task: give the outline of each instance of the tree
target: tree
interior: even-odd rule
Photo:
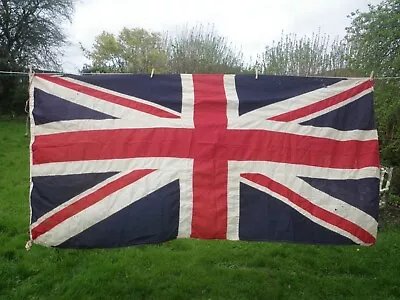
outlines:
[[[29,63],[37,67],[52,67],[59,66],[59,59],[60,50],[66,43],[66,37],[62,30],[62,23],[71,19],[73,11],[74,0],[1,0],[0,5],[0,68],[4,70],[16,70],[26,69]]]
[[[386,0],[377,6],[369,5],[369,11],[362,13],[359,11],[354,12],[349,16],[352,20],[351,26],[347,27],[347,39],[351,47],[351,58],[352,68],[368,76],[372,69],[379,76],[400,76],[400,0]]]
[[[378,131],[380,142],[380,148],[382,164],[393,166],[400,166],[400,101],[399,96],[400,85],[398,81],[389,79],[387,80],[376,80],[374,92],[375,96],[375,110],[378,127]]]
[[[172,35],[165,33],[150,32],[140,28],[129,29],[125,28],[117,35],[105,32],[96,37],[95,42],[91,50],[83,49],[86,56],[92,63],[84,67],[83,72],[113,72],[150,73],[154,67],[156,73],[225,73],[242,71],[244,65],[241,53],[234,50],[228,43],[225,38],[220,36],[215,31],[201,27],[185,28]]]
[[[168,65],[170,72],[177,73],[238,73],[244,71],[244,65],[243,54],[235,49],[227,40],[226,38],[220,35],[211,27],[196,26],[191,28],[186,27],[180,30],[175,36],[169,37],[168,42]]]
[[[73,7],[75,0],[0,0],[0,70],[13,71],[24,71],[28,70],[28,65],[32,65],[35,68],[47,68],[60,69],[60,64],[59,60],[62,48],[66,43],[66,37],[62,29],[62,24],[66,21],[70,21],[73,11]],[[22,93],[17,89],[18,81],[15,77],[2,78],[0,82],[0,112],[9,112],[17,106],[23,108],[21,101],[25,101],[27,96],[25,91],[22,98],[17,95]]]
[[[104,32],[96,37],[92,50],[83,49],[86,55],[92,62],[91,66],[86,66],[87,70],[107,72],[149,73],[154,68],[159,72],[166,71],[166,62],[167,56],[166,52],[165,41],[160,33],[147,31],[142,28],[135,28],[133,29],[123,28],[117,37],[113,33]]]
[[[346,72],[347,65],[346,54],[348,50],[345,43],[336,39],[331,43],[329,36],[318,33],[309,37],[305,36],[300,38],[294,34],[281,34],[281,40],[271,46],[267,46],[264,52],[259,59],[258,66],[265,73],[279,75],[299,75],[303,76],[318,75],[325,75],[329,72],[333,77]]]
[[[372,70],[376,76],[391,77],[400,76],[400,0],[386,0],[378,5],[369,5],[369,10],[365,12],[356,11],[349,16],[352,20],[351,24],[347,29],[347,34],[346,38],[351,48],[350,65],[352,69],[362,75],[369,75]],[[375,108],[377,115],[378,129],[381,145],[381,156],[383,163],[391,165],[400,165],[400,99],[398,95],[400,88],[400,79],[388,79],[386,80],[377,80],[375,88]]]

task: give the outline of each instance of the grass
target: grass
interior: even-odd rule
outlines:
[[[400,227],[387,226],[379,233],[377,245],[372,247],[343,247],[309,246],[274,243],[256,243],[216,241],[177,240],[160,245],[145,246],[106,250],[66,250],[50,249],[35,245],[28,253],[24,247],[28,237],[29,208],[28,199],[29,184],[28,173],[29,160],[28,155],[29,140],[24,137],[25,127],[24,121],[12,121],[2,118],[0,124],[0,299],[229,299],[400,299]]]

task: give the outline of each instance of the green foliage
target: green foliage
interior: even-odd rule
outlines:
[[[89,66],[85,66],[83,72],[107,72],[150,73],[154,67],[156,73],[228,73],[241,72],[244,64],[241,53],[234,50],[224,37],[219,36],[213,29],[205,28],[200,26],[191,28],[183,28],[174,35],[170,35],[147,31],[141,28],[135,28],[131,29],[125,28],[116,36],[110,33],[104,32],[97,37],[91,50],[84,49],[86,55],[93,63]]]
[[[369,11],[361,13],[359,10],[351,14],[352,21],[351,26],[347,28],[347,36],[346,38],[351,50],[350,55],[350,65],[352,70],[362,75],[369,75],[372,70],[376,76],[400,76],[400,0],[384,0],[380,5],[369,5]],[[377,80],[375,91],[375,102],[376,116],[378,123],[378,130],[380,138],[381,157],[384,164],[395,166],[400,166],[400,97],[398,97],[400,86],[400,80],[396,79],[392,80]]]
[[[387,81],[377,80],[375,87],[375,109],[378,128],[378,132],[380,141],[381,159],[383,164],[390,166],[400,166],[400,99],[398,95],[400,89],[400,85],[398,81],[391,80]]]
[[[175,36],[168,39],[168,48],[169,58],[168,63],[169,71],[173,73],[241,73],[244,69],[243,54],[232,46],[225,37],[221,36],[211,27],[196,26],[192,28],[182,28]]]
[[[336,39],[331,42],[329,35],[321,35],[321,33],[314,34],[310,37],[305,36],[300,38],[294,34],[281,35],[281,40],[271,46],[267,46],[264,53],[262,53],[259,59],[259,65],[264,73],[279,75],[296,75],[300,76],[323,75],[327,75],[329,71],[331,76],[338,76],[337,72],[343,75],[344,71],[347,67],[346,56],[347,58],[348,49],[344,41],[340,41]]]
[[[59,66],[58,58],[60,53],[59,49],[66,44],[66,37],[61,26],[63,22],[70,19],[72,15],[75,0],[2,0],[0,3],[0,68],[3,70],[15,70],[27,68],[27,65],[31,64],[35,67],[52,67]]]
[[[390,188],[390,193],[394,195],[400,196],[400,169],[399,167],[395,167],[393,170],[392,178]]]
[[[26,100],[28,99],[28,76],[0,76],[0,115],[2,114],[19,115],[25,113],[24,109]]]
[[[392,193],[388,195],[388,203],[392,205],[400,207],[400,196],[398,195],[392,194]]]
[[[147,31],[141,28],[128,29],[124,27],[118,36],[105,32],[96,37],[92,50],[84,49],[87,57],[92,61],[92,65],[86,68],[93,71],[104,72],[150,73],[153,67],[159,72],[165,70],[167,56],[165,46],[165,42],[159,33]]]
[[[351,48],[351,60],[352,68],[368,76],[372,69],[377,76],[400,76],[400,0],[384,0],[380,5],[369,5],[369,12],[363,12],[357,11],[351,14],[352,21],[351,26],[347,28],[347,40]]]
[[[36,68],[48,68],[59,69],[60,65],[59,57],[61,53],[60,49],[66,44],[66,37],[63,32],[62,23],[70,19],[73,12],[73,7],[75,0],[0,0],[0,70],[11,71],[27,71],[29,64]],[[27,85],[21,85],[20,78],[14,77],[6,77],[2,76],[0,79],[0,113],[22,113],[27,96]]]

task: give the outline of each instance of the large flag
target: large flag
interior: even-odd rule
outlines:
[[[159,243],[178,238],[221,239],[255,241],[279,241],[314,244],[355,244],[370,245],[376,242],[379,193],[379,162],[378,141],[373,109],[373,81],[369,79],[315,78],[280,76],[226,75],[135,75],[123,74],[109,75],[61,76],[36,74],[31,89],[31,217],[30,232],[32,242],[46,246],[69,248],[100,248]]]

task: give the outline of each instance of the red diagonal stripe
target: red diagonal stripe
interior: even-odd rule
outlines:
[[[145,169],[141,170],[136,170],[129,173],[121,177],[116,180],[109,183],[99,189],[75,202],[52,215],[44,220],[33,228],[31,230],[32,238],[33,240],[52,229],[61,223],[91,206],[97,203],[108,196],[117,191],[133,183],[151,173],[155,171],[151,169]]]
[[[307,116],[337,104],[345,101],[352,97],[353,97],[370,88],[373,87],[374,83],[372,80],[370,80],[363,83],[352,88],[342,92],[336,95],[310,105],[273,117],[269,118],[268,120],[287,122],[293,121],[300,118]]]
[[[223,133],[206,129],[202,132],[196,129],[153,128],[151,129],[129,129],[84,131],[37,136],[32,147],[33,155],[33,164],[59,162],[142,157],[169,157],[202,159],[202,161],[219,160],[258,161],[267,161],[346,169],[355,169],[372,166],[379,167],[379,161],[378,140],[362,141],[339,141],[330,139],[259,130],[228,130]]]
[[[143,103],[105,92],[92,88],[82,85],[77,84],[63,79],[64,78],[45,75],[36,75],[36,76],[48,81],[67,88],[96,98],[105,101],[129,108],[160,117],[165,118],[180,118],[179,116],[154,106]]]
[[[241,174],[242,177],[267,188],[274,192],[283,196],[290,201],[290,202],[303,209],[315,217],[326,222],[351,234],[367,244],[371,244],[375,243],[376,238],[367,231],[356,224],[344,218],[326,210],[314,204],[308,200],[294,192],[287,187],[275,181],[270,178],[260,174]]]

